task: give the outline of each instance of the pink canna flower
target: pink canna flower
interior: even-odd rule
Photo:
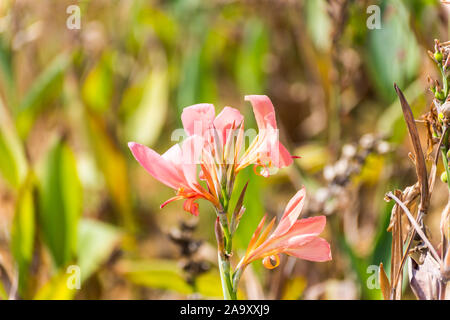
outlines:
[[[270,269],[277,267],[280,261],[279,254],[284,253],[301,259],[319,262],[332,260],[330,247],[327,241],[317,236],[324,230],[326,222],[326,216],[319,216],[297,220],[303,208],[305,197],[305,190],[303,187],[289,202],[281,219],[278,225],[269,237],[269,234],[275,223],[275,217],[263,231],[263,226],[267,216],[264,216],[252,237],[245,255],[239,264],[238,268],[245,268],[249,263],[262,258],[264,266]]]
[[[203,138],[196,136],[192,136],[185,140],[181,147],[177,144],[173,146],[166,152],[162,155],[147,147],[131,141],[128,145],[137,161],[156,179],[177,191],[177,195],[162,204],[161,208],[167,204],[175,200],[185,199],[184,205],[184,209],[196,216],[198,215],[198,205],[195,201],[201,198],[211,201],[214,205],[218,205],[218,199],[198,183],[197,176],[197,163],[194,155],[199,154],[198,149],[203,147]]]
[[[244,120],[239,110],[226,106],[216,118],[213,104],[199,104],[188,107],[183,110],[182,117],[183,126],[188,135],[199,135],[204,137],[205,141],[209,142],[209,149],[212,157],[227,164],[230,162],[235,165],[234,170],[236,173],[250,165],[255,165],[255,172],[258,167],[263,167],[261,175],[268,176],[270,167],[282,168],[288,166],[293,162],[292,157],[284,146],[279,142],[279,138],[274,107],[270,99],[264,95],[250,95],[245,97],[245,100],[250,101],[252,105],[258,127],[259,132],[257,136],[252,142],[248,149],[244,151],[243,155],[239,158],[239,154],[243,145],[244,133]],[[231,141],[234,136],[235,130],[238,130],[236,145]],[[231,145],[235,148],[226,148]]]
[[[223,211],[223,195],[231,196],[235,175],[241,170],[248,166],[253,164],[256,173],[267,177],[269,173],[268,168],[273,166],[280,168],[290,165],[293,158],[279,140],[274,108],[268,96],[251,95],[244,98],[252,103],[255,116],[259,130],[258,134],[249,147],[240,155],[244,139],[244,118],[238,109],[226,107],[216,116],[214,106],[210,104],[198,104],[184,108],[181,117],[184,129],[188,136],[182,145],[175,145],[162,155],[138,143],[130,142],[129,146],[136,160],[156,179],[177,191],[177,195],[161,205],[163,208],[167,203],[184,198],[184,210],[198,216],[198,205],[195,201],[201,198],[208,200],[221,212]],[[206,181],[206,188],[200,184],[199,180]],[[257,167],[263,167],[261,174],[256,171]],[[197,175],[197,165],[202,169]]]

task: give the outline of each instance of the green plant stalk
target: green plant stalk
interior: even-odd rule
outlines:
[[[232,238],[229,227],[228,219],[226,214],[227,210],[225,209],[221,212],[217,212],[219,219],[224,235],[224,239],[225,245],[222,252],[218,253],[219,270],[220,272],[222,287],[225,300],[236,300],[237,298],[233,285],[231,275],[231,268],[230,259],[232,252]],[[228,199],[223,202],[228,203]]]

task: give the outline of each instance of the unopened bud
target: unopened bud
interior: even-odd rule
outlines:
[[[447,173],[445,170],[441,175],[441,177],[440,177],[442,182],[446,183],[448,182],[448,178]]]
[[[217,217],[215,224],[215,233],[219,252],[223,252],[224,250],[225,245],[224,242],[224,236],[221,224],[220,223],[219,217]]]
[[[440,52],[435,52],[434,55],[434,57],[438,63],[441,63],[443,59],[443,54]]]
[[[440,91],[436,91],[435,94],[436,99],[440,100],[444,100],[445,99],[445,95],[444,92]]]

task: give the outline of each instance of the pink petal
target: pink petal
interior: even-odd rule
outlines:
[[[272,128],[277,129],[276,119],[274,107],[270,99],[265,95],[249,95],[245,97],[245,101],[250,101],[252,105],[256,121],[259,129],[265,129],[269,124]]]
[[[242,122],[244,118],[240,112],[240,111],[234,108],[229,107],[225,107],[214,120],[214,126],[222,140],[223,145],[226,143],[228,135],[231,133],[231,129],[234,122],[234,128],[237,129]]]
[[[306,194],[305,188],[300,189],[289,202],[281,219],[277,227],[271,236],[271,238],[280,236],[288,232],[291,227],[295,224],[303,208]]]
[[[293,237],[303,235],[318,235],[322,232],[325,227],[326,223],[326,216],[316,216],[313,217],[302,219],[295,221],[294,225],[290,228],[289,233],[290,237]]]
[[[156,179],[170,187],[174,189],[178,189],[183,180],[180,176],[178,171],[174,165],[171,161],[170,157],[165,157],[160,155],[153,150],[143,145],[131,141],[128,145],[131,151],[138,162]],[[170,154],[171,154],[176,152],[176,148],[172,149],[171,147]]]
[[[278,145],[278,161],[275,161],[275,166],[279,168],[287,167],[293,163],[293,159],[291,154],[289,152],[284,146],[284,145],[279,142]]]
[[[184,128],[187,134],[191,136],[195,134],[203,137],[206,131],[211,128],[214,120],[215,114],[215,110],[213,104],[198,104],[194,105],[184,108],[181,117]]]
[[[197,169],[201,154],[204,143],[203,138],[196,135],[189,137],[183,142],[181,149],[180,159],[181,163],[180,163],[184,176],[186,180],[186,184],[192,188],[192,189],[196,189],[198,185],[197,174]]]
[[[311,241],[306,241],[308,242],[302,244],[297,247],[291,247],[283,252],[290,255],[305,260],[320,262],[332,260],[332,257],[329,243],[324,239],[317,237],[312,237]],[[305,239],[302,240],[305,241]]]

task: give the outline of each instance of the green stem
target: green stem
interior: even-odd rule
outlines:
[[[223,231],[225,244],[222,252],[219,252],[218,255],[219,267],[222,285],[224,297],[224,299],[229,300],[237,300],[236,294],[233,288],[232,280],[231,275],[231,268],[230,259],[232,251],[232,239],[229,227],[227,215],[225,210],[225,212],[218,212],[219,220]]]
[[[450,131],[448,128],[444,127],[443,129],[444,133],[441,149],[443,164],[446,171],[447,177],[447,181],[449,191],[450,189],[450,169],[449,167],[447,155],[448,151],[448,139]]]

